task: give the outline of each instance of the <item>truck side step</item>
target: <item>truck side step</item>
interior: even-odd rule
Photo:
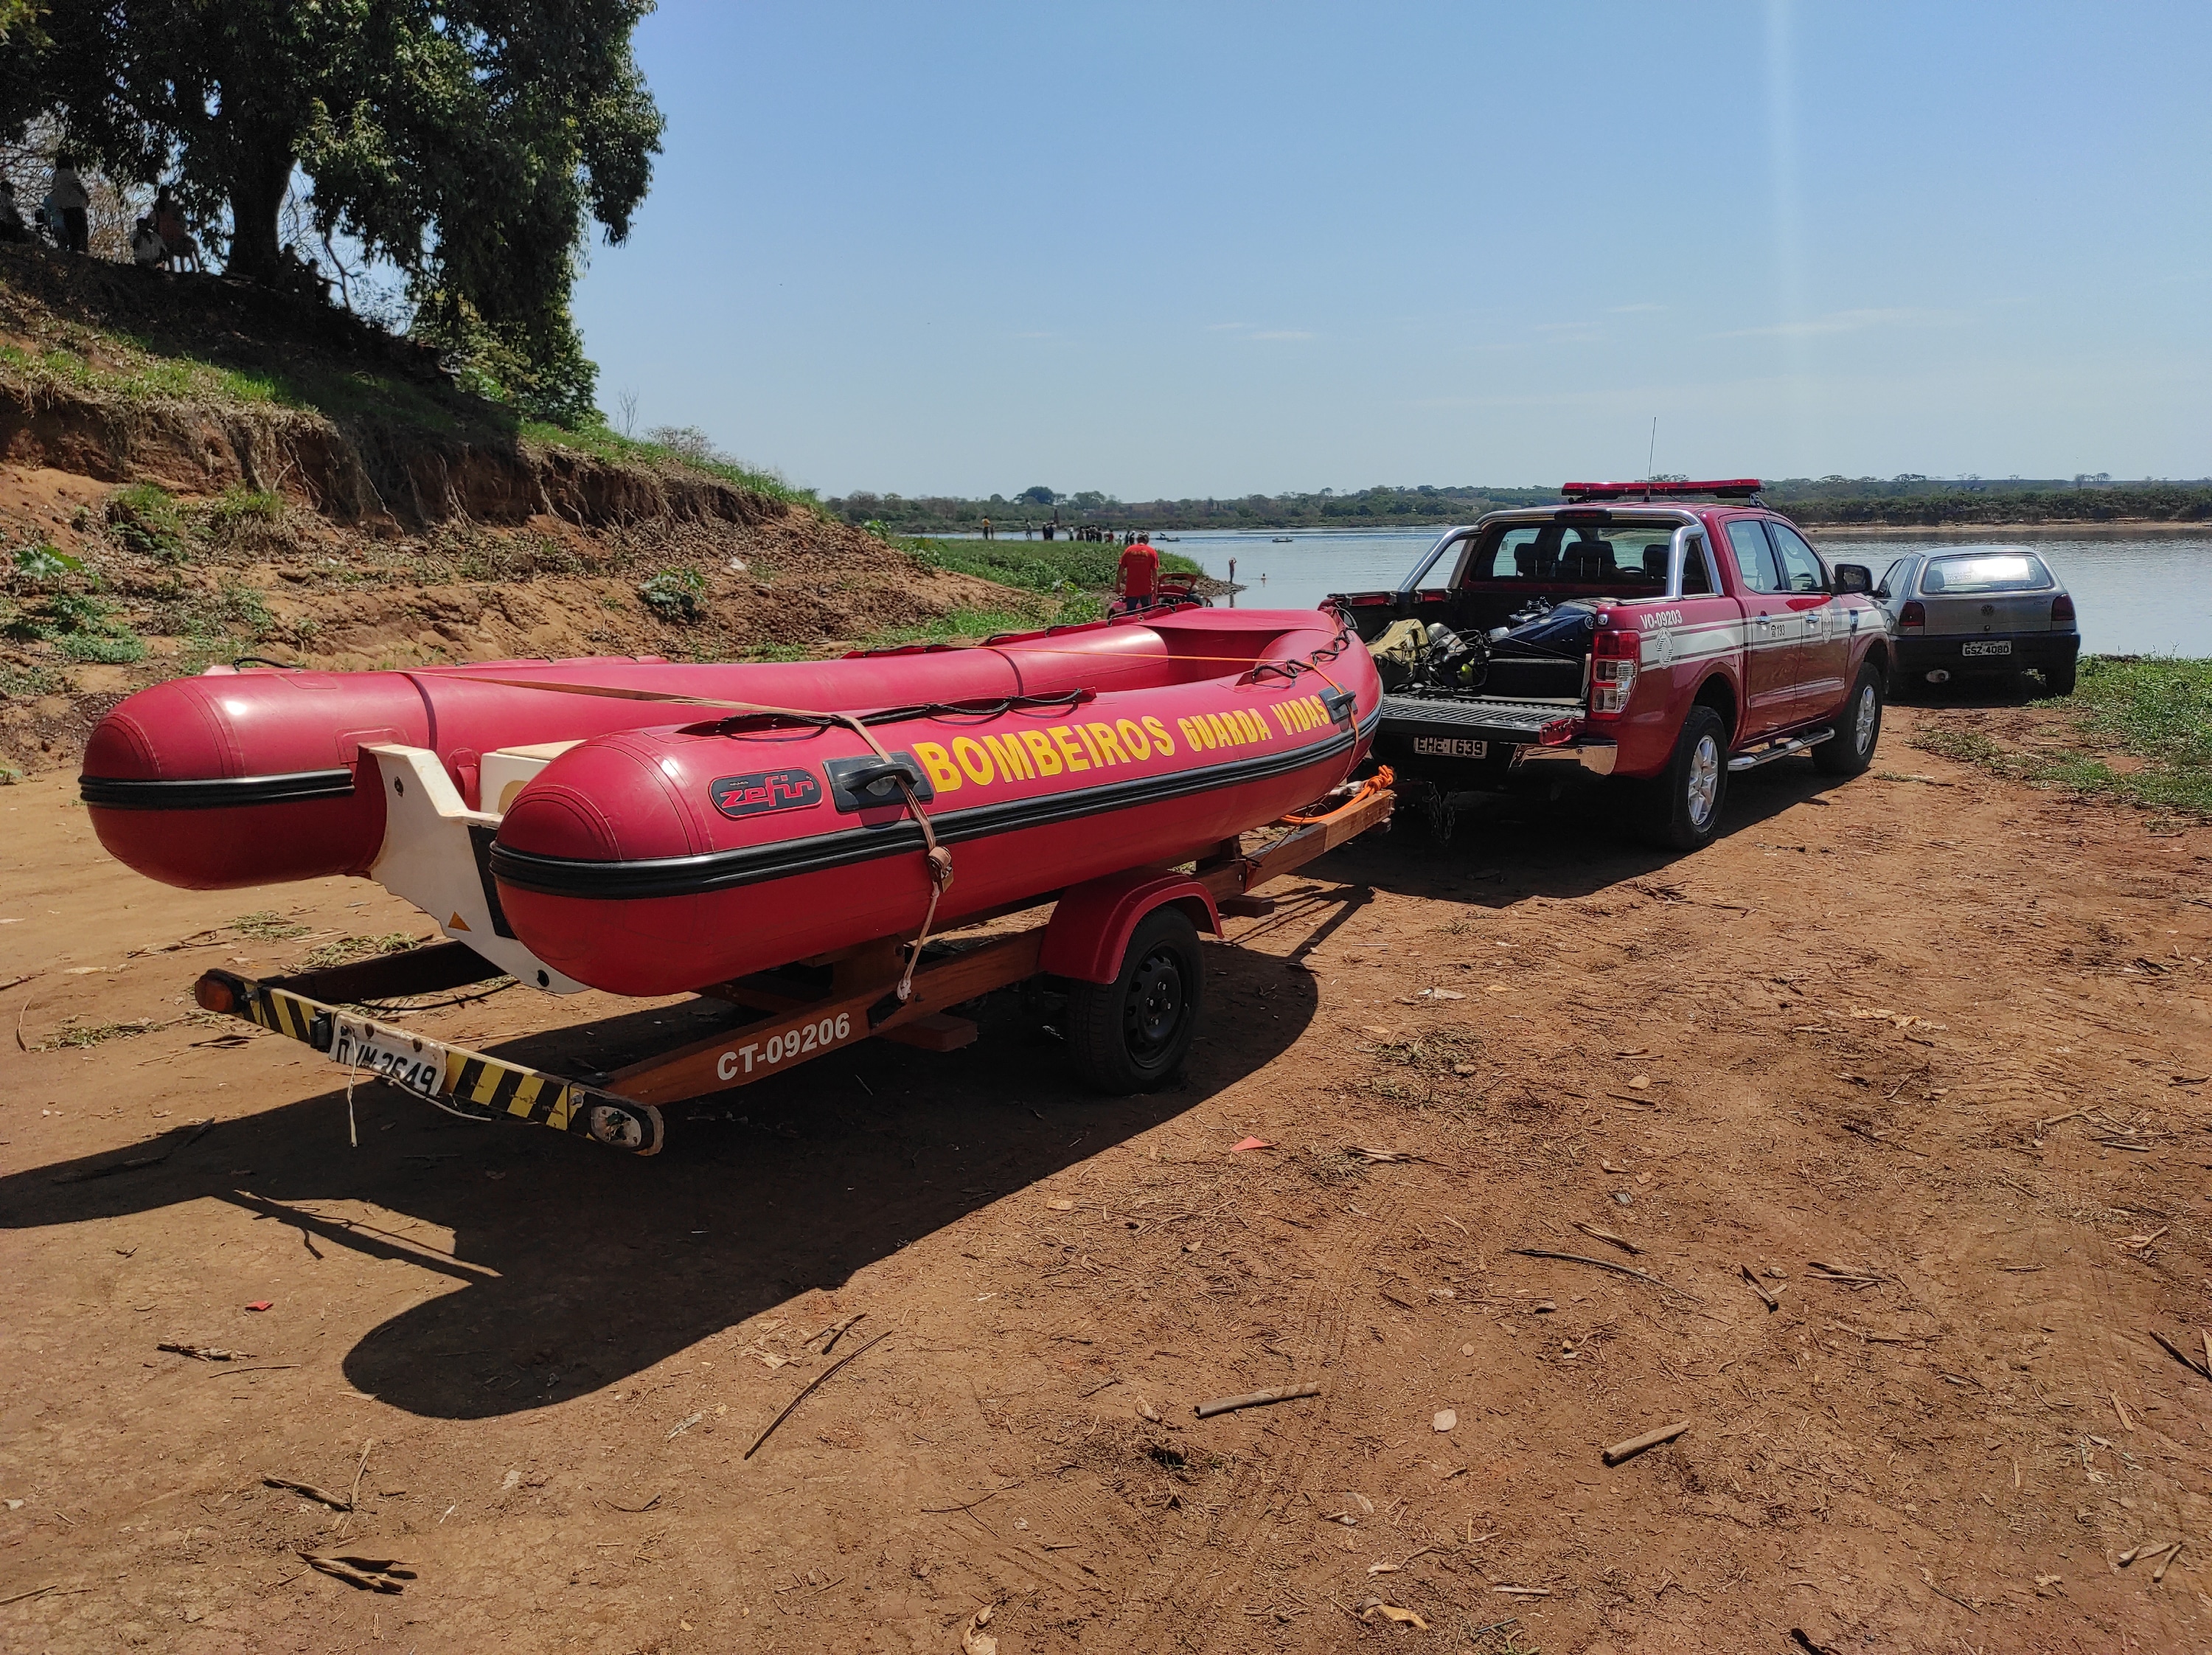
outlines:
[[[1747,770],[1802,752],[1834,738],[1835,731],[1832,728],[1824,728],[1733,756],[1728,761],[1727,768],[1731,773]]]

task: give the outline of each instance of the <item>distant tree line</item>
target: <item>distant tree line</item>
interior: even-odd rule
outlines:
[[[982,499],[857,492],[823,502],[832,513],[855,525],[874,522],[906,536],[978,534],[987,518],[999,534],[1018,536],[1025,526],[1091,526],[1110,531],[1413,526],[1469,521],[1495,509],[1555,502],[1557,488],[1425,485],[1224,498],[1124,502],[1096,490],[1062,495],[1042,486]],[[1771,480],[1763,497],[1805,523],[1904,526],[1911,525],[2212,520],[2212,480],[2118,482],[2103,474],[2065,479],[1951,479],[1908,474],[1887,479],[1834,477]]]

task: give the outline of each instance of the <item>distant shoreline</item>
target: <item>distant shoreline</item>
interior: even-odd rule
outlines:
[[[2212,538],[2212,521],[2177,522],[2167,520],[2045,520],[2030,522],[1997,523],[1962,520],[1947,523],[1899,525],[1847,521],[1831,521],[1792,518],[1802,526],[1829,538],[1887,538],[1987,533],[2008,536],[2051,535],[2075,538],[2176,534]]]
[[[1775,508],[1810,532],[1829,538],[1910,538],[1932,536],[2055,536],[2069,538],[2174,535],[2212,538],[2212,519],[2179,522],[2169,520],[2126,519],[1991,522],[1962,520],[1930,525],[1820,520],[1794,515],[1783,505]],[[1394,531],[1439,532],[1455,525],[1452,519],[1429,524],[1393,521],[1353,522],[1330,525],[1255,526],[1232,528],[1184,529],[1155,534],[1155,544],[1171,544],[1185,536],[1282,534],[1302,538]],[[979,532],[927,532],[914,538],[938,539],[981,539]],[[1022,539],[1019,530],[1000,532],[998,544]]]

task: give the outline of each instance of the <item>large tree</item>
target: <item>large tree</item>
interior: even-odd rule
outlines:
[[[72,145],[117,178],[145,184],[175,176],[186,207],[227,235],[229,271],[267,281],[283,276],[279,216],[295,170],[312,180],[312,212],[319,232],[347,235],[404,269],[435,321],[485,328],[525,360],[550,362],[577,350],[566,304],[587,216],[619,243],[646,192],[663,124],[631,53],[631,35],[649,0],[44,0],[35,22],[0,52],[0,130],[15,134],[40,113],[57,116]]]

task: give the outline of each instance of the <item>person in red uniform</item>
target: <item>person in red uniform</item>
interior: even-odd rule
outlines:
[[[1142,539],[1125,550],[1119,562],[1118,588],[1120,595],[1125,599],[1148,601],[1157,594],[1159,557],[1156,549]]]

